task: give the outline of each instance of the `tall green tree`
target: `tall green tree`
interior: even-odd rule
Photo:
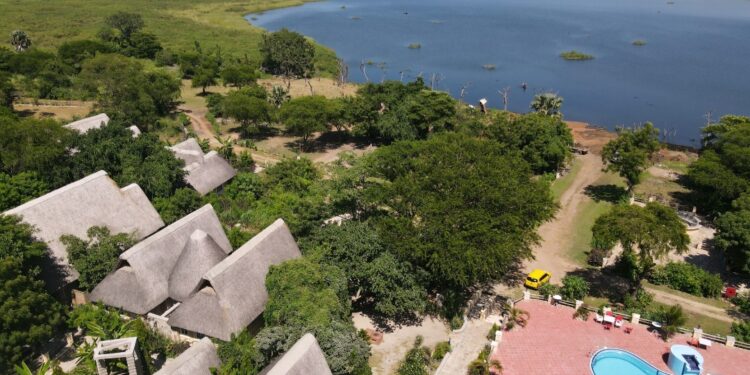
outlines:
[[[273,74],[281,75],[289,79],[303,77],[309,77],[313,71],[313,60],[315,56],[315,50],[313,44],[300,34],[284,28],[276,32],[264,34],[260,44],[260,51],[263,59],[262,66],[265,70]]]
[[[633,187],[640,182],[641,176],[649,164],[651,156],[659,149],[660,145],[658,139],[659,131],[651,123],[647,123],[643,126],[636,129],[618,128],[617,132],[618,134],[617,138],[607,143],[603,149],[602,154],[602,159],[605,164],[607,171],[616,172],[625,179],[628,187],[628,191],[632,191]]]
[[[101,39],[120,42],[130,40],[131,36],[141,30],[145,25],[141,15],[139,14],[119,11],[105,18],[105,26],[99,33]]]
[[[90,291],[114,269],[120,254],[136,243],[132,234],[124,233],[113,234],[105,227],[95,227],[87,229],[87,239],[83,239],[70,235],[61,236],[61,241],[66,247],[71,264],[79,273],[79,287],[85,291]]]
[[[312,133],[327,130],[329,119],[329,110],[328,99],[322,96],[305,96],[297,98],[291,100],[282,106],[279,115],[286,128],[290,133],[298,135],[302,137],[302,143],[303,147],[307,147],[309,138]]]
[[[517,155],[504,155],[499,144],[493,141],[476,139],[462,134],[447,134],[432,137],[425,141],[398,142],[388,147],[381,148],[367,157],[360,180],[364,182],[360,204],[376,224],[387,248],[400,259],[428,272],[430,286],[460,291],[476,283],[499,279],[518,269],[522,260],[532,258],[531,246],[538,241],[537,226],[551,218],[556,208],[545,182],[531,179],[530,167]]]
[[[15,98],[15,89],[12,83],[11,79],[11,75],[4,72],[0,72],[0,108],[4,108],[12,110],[12,105]]]
[[[19,205],[44,194],[49,190],[47,183],[43,180],[39,178],[37,174],[32,172],[24,172],[11,176],[0,172],[0,212],[8,210]]]
[[[58,123],[52,120],[40,120],[28,118],[20,120],[12,116],[0,116],[0,163],[0,170],[8,174],[13,175],[22,172],[35,172],[41,176],[49,176],[55,174],[55,169],[64,164],[64,160],[68,158],[68,149],[75,135],[69,130],[64,128]]]
[[[724,252],[728,267],[736,272],[740,272],[746,274],[750,274],[750,210],[741,210],[728,212],[720,216],[716,221],[716,226],[717,232],[715,238],[716,247]]]
[[[607,213],[597,218],[593,228],[592,248],[611,249],[619,242],[624,250],[624,257],[632,257],[635,261],[630,272],[631,293],[636,293],[640,287],[641,281],[649,276],[653,272],[655,265],[655,261],[666,256],[671,252],[681,253],[687,250],[690,240],[686,232],[686,227],[674,210],[668,207],[655,203],[650,203],[643,207],[632,205],[616,205]]]
[[[243,89],[230,92],[222,101],[222,110],[223,114],[238,121],[242,128],[243,133],[250,134],[257,130],[258,125],[269,122],[271,118],[272,107],[265,99],[254,96],[247,90]]]
[[[258,78],[255,67],[246,63],[235,63],[226,66],[222,69],[220,74],[224,85],[231,85],[241,89],[244,86],[255,84]]]
[[[563,98],[553,93],[544,93],[535,95],[530,105],[531,109],[540,115],[557,117],[561,117],[562,113],[560,112],[563,102]]]

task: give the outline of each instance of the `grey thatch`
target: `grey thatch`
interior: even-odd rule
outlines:
[[[91,294],[91,299],[138,314],[145,314],[169,298],[180,302],[193,294],[201,281],[201,276],[227,256],[233,249],[212,206],[208,204],[170,225],[121,254],[117,268],[95,287]]]
[[[101,113],[94,116],[89,117],[64,125],[64,127],[78,132],[83,134],[92,129],[97,129],[103,126],[107,125],[110,119],[105,113]]]
[[[300,339],[282,356],[274,360],[275,361],[258,374],[261,375],[332,375],[331,371],[326,361],[324,354],[320,348],[313,334],[307,333]]]
[[[185,161],[186,182],[202,195],[206,194],[221,186],[235,176],[236,172],[231,165],[214,151],[204,154],[195,138],[190,139],[175,145],[170,148],[174,153],[176,157]]]
[[[180,305],[169,317],[168,321],[171,326],[229,341],[232,333],[237,333],[245,328],[263,312],[268,296],[265,286],[265,278],[270,266],[301,256],[300,252],[294,239],[284,221],[279,219],[210,270],[204,275],[199,291]]]
[[[164,367],[153,375],[211,375],[210,368],[218,368],[221,364],[214,345],[209,338],[203,338],[195,343],[188,349],[173,360],[167,362]]]
[[[95,226],[104,226],[114,233],[132,233],[136,239],[141,239],[151,234],[164,225],[159,215],[139,186],[133,183],[121,189],[103,170],[60,188],[6,212],[7,215],[18,215],[25,222],[34,226],[37,230],[35,236],[47,244],[54,260],[67,274],[67,282],[78,279],[78,273],[69,265],[66,248],[60,241],[61,236],[67,234],[85,238],[90,227]]]

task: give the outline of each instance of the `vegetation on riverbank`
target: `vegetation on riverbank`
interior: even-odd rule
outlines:
[[[137,13],[141,14],[146,25],[145,31],[154,34],[166,49],[177,51],[191,50],[196,42],[209,48],[218,47],[223,54],[246,57],[259,62],[261,54],[256,46],[260,43],[264,30],[251,25],[242,17],[248,14],[284,7],[301,5],[310,0],[262,0],[250,3],[241,3],[225,0],[168,0],[156,2],[144,0],[114,2],[103,0],[63,0],[51,2],[38,0],[24,2],[21,6],[10,0],[0,0],[0,35],[8,36],[15,29],[22,29],[32,37],[35,47],[45,50],[53,50],[65,43],[73,40],[92,39],[97,35],[106,17],[118,11]],[[334,76],[338,68],[335,53],[327,48],[315,43],[316,54],[315,67],[318,74],[324,76]]]
[[[584,53],[574,50],[569,51],[561,52],[560,57],[566,60],[573,61],[579,61],[590,60],[594,59],[594,56],[589,54]]]

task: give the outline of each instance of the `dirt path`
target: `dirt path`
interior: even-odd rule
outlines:
[[[206,113],[202,111],[198,110],[193,110],[182,108],[184,114],[190,118],[192,128],[198,137],[204,139],[208,139],[211,146],[217,147],[221,145],[216,138],[211,125],[209,121],[205,118]]]
[[[644,287],[648,292],[654,295],[654,299],[658,302],[670,305],[678,304],[682,306],[683,309],[687,311],[730,323],[736,321],[731,317],[729,316],[727,310],[714,306],[705,304],[673,294],[667,293],[654,288]]]
[[[527,263],[525,269],[529,271],[535,268],[543,269],[552,273],[552,283],[558,283],[566,273],[580,267],[571,261],[566,253],[575,230],[576,220],[579,210],[586,201],[592,199],[585,194],[585,188],[599,179],[603,174],[602,169],[603,165],[599,155],[590,152],[589,154],[578,156],[581,167],[575,179],[571,185],[562,195],[560,199],[560,209],[553,220],[542,225],[538,232],[542,239],[541,244],[533,249],[536,259]]]
[[[465,373],[468,366],[478,355],[483,348],[488,342],[486,336],[493,325],[483,320],[474,319],[467,322],[463,330],[457,333],[455,332],[451,333],[450,340],[452,349],[449,357],[440,369],[435,375],[446,375],[461,374]]]

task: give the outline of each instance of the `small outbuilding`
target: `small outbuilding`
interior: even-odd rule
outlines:
[[[185,178],[186,182],[202,195],[207,194],[223,185],[233,178],[236,174],[236,170],[214,150],[204,154],[198,142],[192,137],[187,140],[170,147],[176,157],[184,161],[185,165],[184,169],[187,173]]]

